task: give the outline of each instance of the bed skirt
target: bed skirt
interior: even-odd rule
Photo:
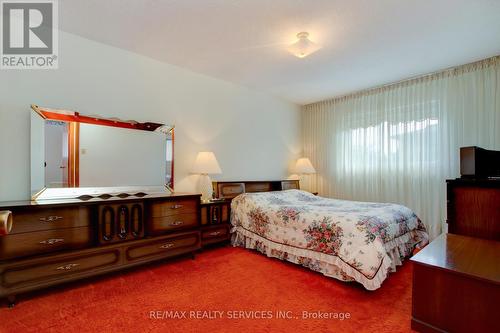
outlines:
[[[377,273],[372,277],[368,277],[336,256],[319,252],[278,243],[271,241],[241,227],[237,226],[232,228],[231,232],[232,234],[231,241],[232,245],[256,250],[270,257],[288,261],[305,267],[329,277],[333,277],[342,281],[356,281],[360,283],[368,290],[375,290],[379,288],[384,280],[387,278],[388,272],[396,270],[396,266],[402,265],[403,260],[411,255],[415,247],[419,247],[425,235],[420,235],[418,231],[411,231],[384,244],[386,251],[386,255],[383,259]]]

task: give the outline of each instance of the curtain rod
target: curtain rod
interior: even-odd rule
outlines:
[[[457,75],[500,64],[500,55],[494,56],[477,61],[469,63],[451,67],[433,72],[415,76],[397,81],[384,84],[369,88],[364,89],[335,97],[303,105],[304,108],[321,103],[334,103],[346,100],[347,99],[380,92],[394,88],[402,87],[419,82]]]

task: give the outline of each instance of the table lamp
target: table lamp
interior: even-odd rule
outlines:
[[[220,174],[222,173],[221,169],[213,152],[199,152],[195,160],[192,172],[196,174],[200,174],[199,184],[198,184],[200,192],[202,193],[202,201],[208,201],[212,199],[213,189],[212,182],[209,175],[214,174]]]
[[[300,181],[301,176],[307,174],[313,174],[317,172],[308,158],[299,158],[296,163],[295,170],[295,172],[299,175],[299,179]]]
[[[307,174],[313,174],[317,172],[308,158],[299,158],[296,163],[296,165],[295,169],[296,173],[300,175]]]

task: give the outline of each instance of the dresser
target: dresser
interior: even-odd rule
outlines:
[[[49,200],[42,202],[8,202],[0,203],[0,211],[11,211],[12,228],[6,235],[0,236],[0,297],[8,299],[10,306],[14,305],[16,295],[30,291],[127,268],[150,262],[184,254],[191,254],[194,258],[194,251],[200,249],[202,236],[200,220],[200,194],[179,194],[146,195],[141,197],[130,196],[125,198],[110,197],[106,199],[94,198],[87,200],[72,199],[66,200]]]
[[[171,257],[188,254],[194,258],[194,252],[208,245],[229,242],[230,235],[231,199],[242,193],[299,189],[299,180],[279,180],[275,181],[243,181],[214,183],[214,188],[219,201],[202,203],[200,194],[179,193],[116,197],[106,196],[99,198],[9,202],[0,202],[0,212],[11,212],[12,229],[3,236],[0,224],[0,298],[7,298],[10,306],[15,306],[15,295],[39,289],[127,268]]]
[[[421,332],[500,332],[500,322],[497,317],[500,297],[500,242],[496,241],[453,234],[442,234],[412,258],[413,266],[412,329]]]
[[[447,180],[447,220],[449,233],[500,241],[500,179],[489,179],[459,178],[452,180]]]

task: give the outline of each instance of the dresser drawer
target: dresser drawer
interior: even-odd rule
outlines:
[[[202,236],[202,240],[205,240],[213,238],[227,238],[229,234],[229,226],[227,225],[223,225],[225,226],[220,226],[209,228],[202,230],[201,234]]]
[[[2,275],[1,285],[5,288],[20,288],[39,283],[45,283],[48,281],[61,278],[66,278],[70,275],[92,271],[102,268],[108,268],[119,264],[120,254],[119,249],[108,249],[110,250],[83,254],[61,255],[20,262],[2,267]]]
[[[192,232],[188,233],[183,233],[166,237],[158,238],[153,240],[141,242],[140,244],[128,246],[125,251],[126,260],[131,261],[150,260],[155,257],[162,258],[176,255],[196,250],[200,248],[200,236],[199,232]]]
[[[212,243],[220,242],[221,241],[228,240],[230,235],[229,231],[231,226],[227,225],[222,225],[220,226],[215,226],[202,229],[201,233],[202,243],[204,245]]]
[[[151,217],[155,218],[158,217],[163,217],[181,214],[187,214],[191,213],[196,214],[198,209],[199,199],[186,199],[167,201],[160,202],[156,202],[151,205]]]
[[[88,207],[69,207],[65,208],[40,208],[28,209],[21,211],[13,211],[13,226],[10,234],[13,234],[29,232],[65,228],[89,226],[90,222],[90,215]]]
[[[89,227],[79,227],[77,228],[72,228],[41,231],[18,234],[11,234],[0,237],[0,260],[12,258],[52,252],[65,249],[75,249],[82,248],[88,245],[91,239]]]
[[[198,226],[198,213],[191,213],[187,214],[179,214],[170,216],[162,217],[155,217],[150,220],[149,230],[151,234],[159,234],[163,233],[167,231],[178,230],[185,228],[190,228]]]

